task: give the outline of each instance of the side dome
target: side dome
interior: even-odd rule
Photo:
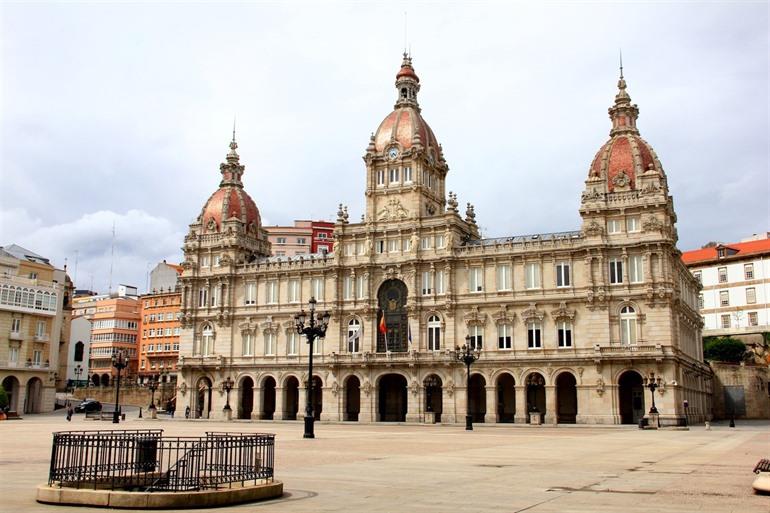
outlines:
[[[402,150],[408,150],[415,146],[422,146],[428,154],[438,158],[441,153],[441,149],[433,131],[421,115],[421,110],[417,101],[417,94],[420,88],[419,79],[413,68],[411,57],[405,53],[403,57],[402,65],[396,76],[395,86],[398,92],[398,98],[393,111],[385,117],[373,135],[370,149],[379,153],[384,151],[393,144],[398,144]]]
[[[257,233],[261,227],[261,217],[258,209],[254,201],[243,188],[241,177],[245,167],[239,163],[239,157],[236,151],[237,144],[234,139],[230,144],[230,151],[227,156],[227,161],[219,166],[222,177],[219,187],[209,198],[202,209],[199,220],[205,232],[221,232],[223,222],[234,220],[239,221],[250,232]]]
[[[589,171],[589,180],[600,180],[606,182],[606,191],[611,192],[618,190],[636,190],[639,186],[639,177],[643,174],[649,172],[658,172],[661,177],[665,176],[659,160],[653,149],[645,140],[640,137],[636,124],[639,110],[636,104],[631,104],[630,97],[626,90],[626,83],[622,74],[618,83],[619,91],[615,98],[615,104],[609,108],[609,116],[613,123],[613,127],[610,132],[610,139],[600,148],[592,162]]]

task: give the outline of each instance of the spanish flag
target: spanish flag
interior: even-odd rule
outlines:
[[[380,319],[378,327],[378,331],[384,335],[387,333],[387,330],[385,322],[385,317],[384,312],[380,311]]]

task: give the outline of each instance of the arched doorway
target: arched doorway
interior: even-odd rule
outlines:
[[[249,377],[245,377],[240,381],[239,391],[240,401],[238,411],[238,419],[250,419],[253,409],[253,393],[254,381]]]
[[[408,348],[408,318],[406,308],[408,290],[405,284],[400,280],[392,279],[384,282],[380,287],[378,293],[378,303],[379,309],[377,319],[378,324],[376,328],[377,338],[377,352],[406,352]],[[384,317],[385,334],[380,330],[379,326]]]
[[[4,378],[2,382],[2,386],[6,393],[8,397],[8,407],[9,411],[18,412],[18,403],[20,387],[20,384],[17,378],[13,376],[9,376]]]
[[[513,423],[515,414],[515,382],[514,377],[507,373],[503,373],[498,377],[496,386],[497,392],[497,418],[499,423]]]
[[[404,422],[406,418],[407,408],[407,382],[404,376],[397,374],[388,374],[380,378],[378,388],[378,420],[382,422]]]
[[[534,413],[541,413],[541,423],[546,412],[545,383],[545,378],[540,374],[535,372],[527,376],[526,381],[527,413],[527,422],[530,422],[529,414]]]
[[[299,381],[295,376],[290,376],[286,381],[284,387],[284,420],[297,420],[298,409],[299,405]]]
[[[349,376],[345,382],[344,391],[344,406],[343,421],[358,421],[360,410],[360,380],[355,376]]]
[[[261,388],[262,399],[261,403],[260,419],[265,420],[274,420],[274,416],[276,405],[276,382],[274,378],[269,376],[263,380]]]
[[[440,377],[434,374],[431,374],[424,379],[423,385],[425,389],[425,411],[428,413],[433,413],[435,416],[435,421],[440,423],[443,410],[443,400],[442,391],[443,383]]]
[[[102,387],[109,387],[110,385],[110,375],[106,373],[105,373],[101,375],[101,378],[100,383]]]
[[[94,387],[96,387],[100,386],[100,377],[98,374],[94,374],[91,379],[91,381]]]
[[[199,379],[196,389],[197,391],[196,397],[195,412],[195,418],[203,418],[207,419],[210,418],[212,393],[212,383],[210,379],[206,377]]]
[[[26,390],[26,395],[24,413],[40,413],[42,404],[42,382],[39,378],[35,377],[27,381]]]
[[[557,376],[556,383],[557,405],[557,422],[562,423],[575,424],[576,420],[578,408],[577,400],[576,379],[570,372],[563,372]]]
[[[320,420],[323,405],[322,400],[322,392],[323,384],[319,376],[313,376],[312,404],[313,408],[313,416],[315,420]]]
[[[626,371],[620,377],[618,381],[619,405],[620,415],[622,424],[637,424],[644,415],[644,391],[642,377],[637,371]]]
[[[484,423],[486,412],[486,382],[484,378],[481,374],[474,374],[470,377],[468,393],[470,397],[470,414],[474,423]]]

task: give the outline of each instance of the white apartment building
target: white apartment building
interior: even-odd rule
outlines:
[[[770,330],[770,315],[768,299],[770,295],[770,240],[767,233],[736,243],[716,245],[683,253],[682,258],[693,274],[703,284],[699,297],[699,305],[704,321],[704,336],[758,333]]]

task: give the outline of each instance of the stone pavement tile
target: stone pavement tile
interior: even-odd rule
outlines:
[[[300,512],[517,512],[658,512],[737,513],[770,512],[770,497],[753,495],[750,486],[754,476],[750,471],[757,459],[769,456],[770,436],[766,427],[743,426],[736,430],[642,431],[629,427],[610,429],[585,426],[565,428],[478,426],[472,433],[455,426],[317,424],[315,440],[302,439],[302,423],[236,423],[145,419],[122,422],[120,429],[162,428],[168,436],[197,436],[206,431],[273,432],[277,434],[276,477],[285,483],[286,496],[275,501],[216,509],[211,511]],[[0,423],[0,493],[7,511],[36,512],[72,511],[34,503],[35,486],[46,481],[52,431],[71,429],[113,429],[112,423],[97,423],[77,417],[69,424],[54,416],[28,416],[24,421]]]

